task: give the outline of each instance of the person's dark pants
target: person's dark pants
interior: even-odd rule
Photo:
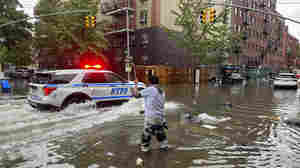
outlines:
[[[142,143],[141,144],[142,147],[150,147],[151,143],[151,139],[154,135],[160,144],[160,148],[164,148],[167,147],[168,143],[166,133],[165,134],[165,129],[162,123],[163,122],[154,122],[150,120],[152,119],[145,119],[144,128],[141,140]]]

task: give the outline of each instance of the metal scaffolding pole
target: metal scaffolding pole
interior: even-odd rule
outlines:
[[[127,58],[129,64],[131,62],[129,56],[130,58],[130,39],[129,28],[130,30],[129,21],[129,10],[126,10],[126,29],[127,33],[126,31],[127,35],[127,52],[128,50],[127,54]],[[130,80],[130,72],[128,72],[128,80]],[[128,3],[128,8],[130,7],[129,0],[127,1]]]

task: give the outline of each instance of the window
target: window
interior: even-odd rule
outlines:
[[[249,1],[247,0],[245,0],[245,6],[248,7],[249,5]]]
[[[107,83],[106,79],[103,73],[100,73],[94,72],[92,73],[87,73],[84,78],[83,81],[85,83]]]
[[[110,83],[121,83],[126,81],[119,76],[115,74],[111,73],[107,73],[105,74],[106,80]]]
[[[49,84],[66,84],[70,82],[74,79],[77,74],[60,74],[56,75],[52,75],[52,78],[50,82],[49,80]]]
[[[234,15],[237,16],[238,16],[238,8],[234,8]]]
[[[147,24],[148,12],[146,9],[145,10],[141,10],[140,13],[140,22],[141,24],[145,24],[146,25]]]
[[[253,0],[249,0],[249,7],[253,8]]]

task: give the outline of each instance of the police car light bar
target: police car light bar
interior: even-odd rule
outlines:
[[[92,68],[94,68],[98,69],[102,68],[102,66],[98,64],[96,65],[92,65],[94,66],[88,65],[83,66],[87,69]]]

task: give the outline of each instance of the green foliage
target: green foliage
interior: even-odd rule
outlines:
[[[20,23],[8,25],[0,28],[0,38],[2,39],[1,46],[2,44],[1,50],[1,54],[0,63],[11,63],[17,65],[27,65],[31,63],[32,52],[31,51],[32,44],[31,43],[32,35],[31,33],[32,29],[32,25],[29,21],[19,22]],[[23,11],[17,10],[17,7],[22,7],[20,3],[16,0],[12,0],[8,1],[0,1],[0,12],[1,10],[0,19],[0,25],[5,24],[9,22],[18,20],[23,19],[29,17]]]
[[[179,36],[178,32],[166,29],[169,35],[170,39],[176,40],[179,47],[187,48],[193,60],[196,58],[201,61],[193,64],[199,63],[204,64],[214,64],[218,63],[223,62],[224,58],[226,52],[231,51],[235,48],[240,41],[240,36],[236,35],[231,32],[228,24],[226,24],[227,20],[227,16],[231,9],[225,9],[217,15],[216,19],[214,23],[208,23],[204,24],[199,21],[200,12],[208,7],[204,0],[180,0],[178,7],[180,10],[171,12],[176,16],[175,26],[176,25],[182,28],[182,31]]]
[[[0,46],[0,62],[3,63],[5,62],[8,52],[8,51],[7,47],[3,46]]]
[[[79,10],[83,10],[85,9],[91,11],[88,13],[78,13],[72,14],[51,16],[42,18],[37,22],[35,27],[36,33],[35,41],[34,46],[39,49],[48,48],[52,49],[54,55],[58,55],[57,51],[58,52],[64,49],[68,48],[72,48],[80,52],[91,51],[98,52],[107,47],[108,43],[104,36],[104,28],[108,21],[98,21],[95,28],[85,28],[84,20],[85,16],[90,15],[95,16],[98,12],[99,1],[93,0],[71,0],[67,1],[57,0],[40,0],[36,7],[35,14],[39,15],[57,12]]]

